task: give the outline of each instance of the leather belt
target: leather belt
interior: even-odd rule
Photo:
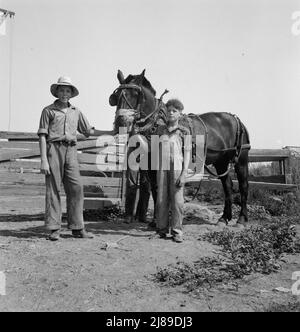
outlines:
[[[50,143],[54,143],[66,146],[76,146],[77,142],[76,144],[76,141],[65,141],[61,140],[63,141],[55,141]]]

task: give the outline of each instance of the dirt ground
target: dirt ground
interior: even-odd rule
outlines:
[[[249,276],[238,283],[238,289],[222,285],[212,289],[202,290],[197,297],[185,292],[179,287],[168,288],[159,284],[152,279],[157,269],[179,261],[192,262],[203,256],[214,256],[219,248],[199,240],[199,235],[218,229],[214,224],[222,210],[222,206],[205,206],[199,203],[187,205],[187,211],[193,211],[194,218],[188,218],[184,225],[185,241],[181,245],[172,241],[155,238],[154,232],[148,229],[146,224],[137,223],[128,225],[119,220],[107,222],[90,220],[86,222],[87,229],[95,235],[93,240],[73,239],[65,225],[61,239],[57,242],[47,241],[43,223],[44,198],[40,196],[20,195],[15,191],[0,192],[0,270],[6,274],[6,295],[0,295],[0,311],[149,311],[153,312],[168,311],[251,311],[263,310],[273,303],[285,304],[291,301],[300,301],[300,297],[296,298],[289,293],[274,291],[279,287],[290,289],[293,283],[292,272],[300,270],[300,256],[286,256],[279,272],[267,276],[258,274]],[[116,242],[121,239],[116,248]]]

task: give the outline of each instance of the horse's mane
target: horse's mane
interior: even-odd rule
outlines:
[[[140,78],[140,75],[129,75],[125,80],[125,84],[134,83],[141,83],[139,82]],[[152,86],[150,82],[149,82],[147,78],[143,77],[142,86],[148,89],[152,92],[155,97],[156,95],[156,91]]]

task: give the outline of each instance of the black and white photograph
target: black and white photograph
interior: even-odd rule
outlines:
[[[0,0],[0,312],[101,312],[99,327],[132,330],[166,328],[191,329],[197,326],[200,312],[300,312],[300,0]]]

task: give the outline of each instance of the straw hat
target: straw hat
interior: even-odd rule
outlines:
[[[52,84],[50,90],[53,96],[57,98],[58,98],[57,94],[57,90],[58,86],[68,86],[72,88],[72,94],[71,98],[75,97],[79,95],[79,91],[78,90],[72,83],[70,78],[68,77],[60,77],[58,80],[58,82],[54,84]]]

